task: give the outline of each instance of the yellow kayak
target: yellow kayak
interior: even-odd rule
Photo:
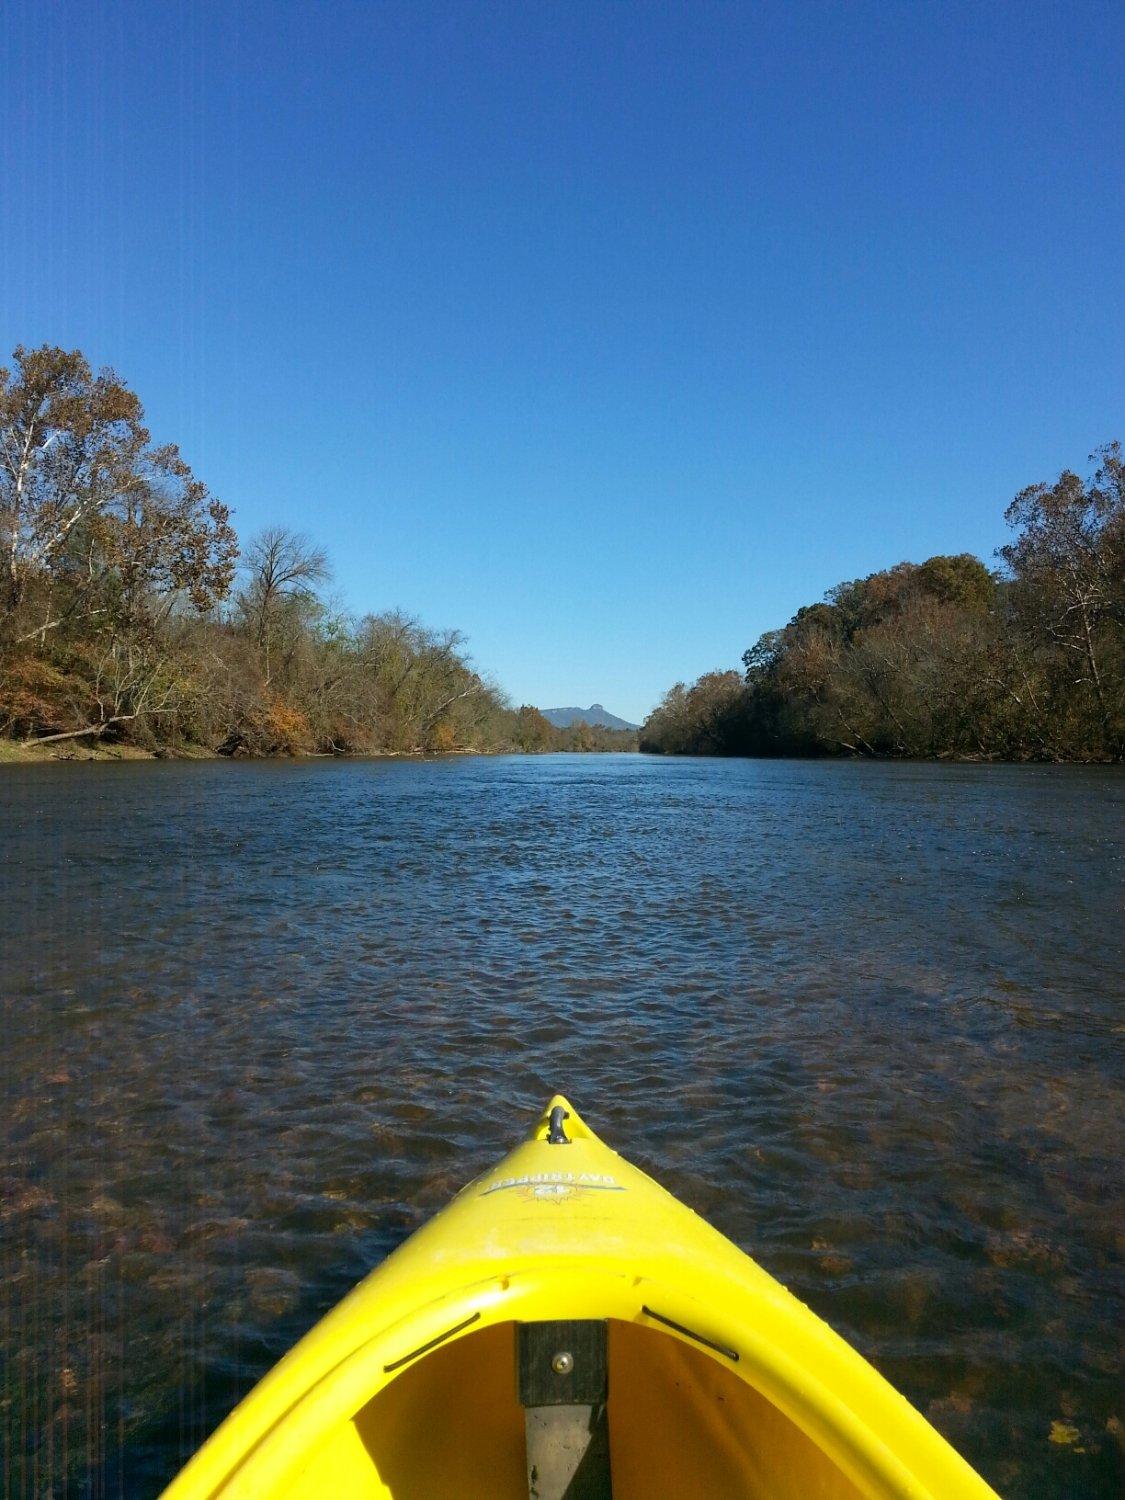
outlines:
[[[166,1500],[393,1497],[397,1500],[650,1500],[654,1497],[736,1497],[807,1500],[863,1496],[977,1500],[995,1493],[921,1416],[860,1355],[738,1248],[598,1139],[563,1097],[555,1097],[529,1137],[407,1241],[300,1341],[223,1423],[165,1492]]]

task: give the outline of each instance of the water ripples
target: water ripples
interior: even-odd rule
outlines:
[[[602,1134],[743,1245],[874,1360],[1007,1496],[1114,1495],[1121,1479],[1114,1320],[1120,1313],[1121,775],[1102,770],[539,757],[427,762],[14,767],[0,786],[7,852],[1,921],[5,1010],[4,1409],[12,1495],[152,1494],[257,1377],[359,1277],[516,1138],[549,1092],[564,1088]]]

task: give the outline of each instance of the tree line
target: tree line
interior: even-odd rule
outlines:
[[[241,548],[227,507],[198,479],[175,445],[153,443],[138,396],[112,371],[94,372],[82,353],[47,346],[15,349],[11,367],[0,370],[0,733],[30,743],[126,741],[160,753],[198,747],[230,754],[589,750],[635,748],[636,738],[582,725],[558,731],[534,708],[511,709],[498,687],[474,668],[458,630],[437,630],[398,610],[353,616],[331,602],[329,559],[309,538],[281,526],[268,527]]]
[[[641,729],[640,749],[668,754],[900,756],[1060,761],[1120,761],[1125,753],[1125,463],[1115,441],[1093,453],[1086,478],[1066,469],[1053,484],[1032,484],[1015,496],[1004,515],[1014,537],[998,551],[995,569],[969,554],[935,556],[920,564],[905,563],[830,588],[823,601],[804,606],[783,628],[767,632],[742,656],[743,672],[717,670],[669,691]]]

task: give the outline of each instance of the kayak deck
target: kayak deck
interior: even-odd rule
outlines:
[[[166,1491],[166,1500],[339,1496],[492,1500],[639,1500],[656,1496],[740,1496],[750,1500],[848,1500],[855,1495],[967,1500],[994,1494],[941,1437],[865,1360],[746,1255],[596,1138],[563,1098],[555,1098],[526,1142],[464,1191],[326,1316],[247,1397]]]

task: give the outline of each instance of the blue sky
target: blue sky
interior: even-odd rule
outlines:
[[[176,440],[248,534],[275,520],[309,532],[329,549],[341,601],[358,612],[395,606],[467,632],[475,659],[519,702],[590,703],[639,719],[672,681],[737,662],[745,646],[838,580],[941,550],[990,552],[1003,538],[1002,508],[1019,486],[1082,463],[1093,446],[1125,431],[1122,288],[1125,284],[1125,7],[1117,3],[515,3],[167,3],[10,0],[0,11],[5,86],[0,102],[0,348],[55,341],[117,368],[142,395],[155,436]]]

